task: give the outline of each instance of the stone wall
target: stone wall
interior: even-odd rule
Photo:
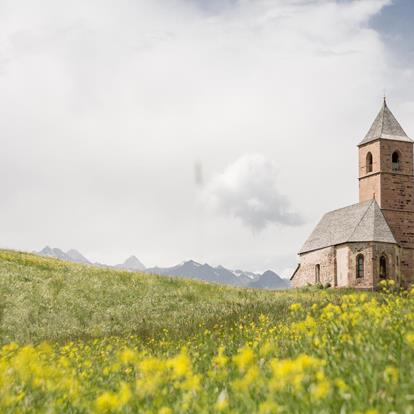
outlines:
[[[413,144],[409,142],[381,139],[359,147],[359,174],[360,202],[366,201],[372,198],[374,194],[377,201],[398,243],[403,247],[404,251],[399,253],[399,267],[400,277],[403,285],[414,283],[414,193]],[[373,153],[373,169],[372,173],[367,173],[365,162],[367,152]],[[399,154],[399,163],[400,167],[398,171],[393,171],[392,160],[392,155],[396,150]]]
[[[335,265],[335,246],[326,248],[306,253],[300,255],[300,266],[292,280],[293,287],[302,287],[308,284],[315,284],[315,267],[318,263],[320,266],[320,281],[322,284],[329,283],[333,286],[334,285]]]
[[[359,201],[364,202],[375,198],[379,204],[381,195],[380,176],[381,165],[380,156],[381,153],[380,140],[368,144],[359,148]],[[368,172],[366,168],[366,158],[369,151],[372,155],[372,171]]]
[[[392,167],[392,155],[395,151],[399,152],[400,156],[400,168],[399,173],[402,174],[413,175],[413,144],[409,142],[382,139],[377,142],[380,142],[380,168],[381,172],[393,172]]]
[[[399,258],[400,272],[401,282],[402,286],[407,287],[414,285],[414,249],[405,248],[400,250]]]
[[[395,238],[400,245],[405,248],[414,248],[414,213],[409,211],[386,210],[382,210],[385,218],[390,227]]]
[[[387,260],[387,279],[392,279],[398,282],[400,273],[401,254],[401,250],[398,246],[390,244],[384,243],[373,243],[373,265],[374,283],[376,287],[381,280],[379,276],[380,272],[380,259],[381,255],[385,255]]]
[[[401,267],[404,260],[410,260],[414,267],[414,250],[408,253],[406,249],[402,249],[396,245],[387,243],[371,242],[360,242],[358,243],[347,243],[339,246],[326,248],[300,255],[300,266],[292,280],[293,287],[300,287],[316,283],[315,274],[315,266],[320,264],[320,281],[322,284],[329,283],[334,287],[348,287],[363,288],[367,289],[376,287],[381,280],[379,276],[380,272],[380,257],[385,254],[387,262],[387,278],[395,280],[399,282],[402,274]],[[356,259],[359,254],[363,254],[364,258],[364,278],[357,278],[357,266]],[[402,283],[404,286],[404,279]]]
[[[337,272],[336,279],[336,285],[339,287],[347,287],[349,283],[349,249],[348,245],[340,245],[342,246],[337,246],[336,251]]]
[[[349,250],[349,270],[348,287],[365,288],[372,288],[374,284],[373,253],[373,247],[372,243],[358,242],[360,243],[348,243],[347,246]],[[364,257],[364,278],[357,278],[357,264],[356,259],[359,254],[362,254]]]

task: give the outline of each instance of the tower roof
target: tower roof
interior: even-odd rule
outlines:
[[[309,237],[300,251],[299,254],[349,242],[380,242],[397,244],[390,228],[382,212],[375,199],[356,204],[327,213],[323,217]]]
[[[378,139],[385,139],[409,142],[413,142],[407,135],[388,107],[385,98],[384,99],[383,106],[374,121],[370,129],[364,139],[360,142],[359,146]]]

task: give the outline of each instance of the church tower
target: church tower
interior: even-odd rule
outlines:
[[[358,146],[359,150],[359,199],[360,203],[373,199],[378,203],[395,238],[401,248],[400,264],[402,281],[407,283],[414,281],[414,189],[413,142],[404,131],[388,107],[384,97],[384,103],[372,126],[365,137]]]

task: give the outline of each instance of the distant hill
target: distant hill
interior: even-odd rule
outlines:
[[[145,266],[143,264],[137,257],[133,255],[128,258],[124,263],[113,266],[116,268],[127,270],[136,271],[143,271],[145,270]]]
[[[37,253],[40,255],[48,257],[52,257],[64,260],[79,263],[90,264],[92,263],[81,254],[81,253],[74,249],[72,249],[66,252],[58,248],[52,248],[47,246]]]
[[[261,275],[258,279],[252,281],[248,286],[252,288],[273,289],[285,289],[290,287],[290,284],[288,280],[282,278],[273,271],[268,270]]]
[[[141,261],[135,256],[131,256],[127,259],[122,264],[118,264],[113,266],[105,264],[93,262],[89,260],[76,249],[72,249],[65,252],[58,248],[52,248],[48,246],[39,251],[35,253],[42,256],[51,257],[71,262],[91,265],[99,267],[110,268],[115,268],[124,270],[135,271],[144,271],[145,267]]]
[[[274,272],[269,270],[262,274],[250,272],[245,272],[241,270],[232,271],[221,266],[213,267],[207,264],[201,264],[191,260],[175,266],[167,268],[154,267],[146,269],[146,273],[158,274],[172,276],[179,276],[211,282],[242,287],[272,289],[285,289],[290,287],[289,281],[282,278]]]
[[[189,278],[202,280],[210,282],[221,283],[235,286],[239,285],[237,276],[236,276],[230,271],[221,266],[215,267],[215,268],[207,264],[201,264],[191,260],[169,268],[161,268],[157,267],[146,269],[147,273],[166,275],[171,276],[181,276]]]
[[[91,262],[78,251],[74,249],[72,249],[68,251],[67,250],[66,255],[70,258],[71,258],[73,262],[88,264],[91,264]]]
[[[220,265],[215,267],[208,264],[202,264],[192,260],[186,261],[172,267],[167,267],[163,268],[159,267],[145,268],[144,264],[135,256],[131,256],[122,263],[114,266],[98,263],[94,263],[89,260],[78,251],[74,249],[65,252],[58,248],[52,248],[48,246],[36,253],[43,256],[52,257],[71,262],[80,263],[101,267],[120,269],[124,270],[169,276],[179,276],[191,279],[201,280],[209,282],[228,285],[232,286],[254,288],[269,289],[285,289],[290,287],[289,281],[283,279],[273,271],[269,270],[262,274],[240,270],[230,270]]]

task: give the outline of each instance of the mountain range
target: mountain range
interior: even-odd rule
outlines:
[[[58,248],[47,247],[36,253],[43,256],[54,257],[58,259],[95,266],[115,268],[124,270],[145,272],[145,273],[169,276],[178,276],[210,282],[241,287],[269,289],[285,289],[290,287],[289,281],[280,277],[279,275],[269,269],[263,274],[239,270],[229,270],[222,266],[213,267],[208,264],[202,264],[191,260],[183,262],[175,266],[162,268],[158,267],[146,268],[140,260],[135,256],[131,256],[122,263],[113,266],[89,261],[86,257],[76,250],[72,249],[65,252]]]

